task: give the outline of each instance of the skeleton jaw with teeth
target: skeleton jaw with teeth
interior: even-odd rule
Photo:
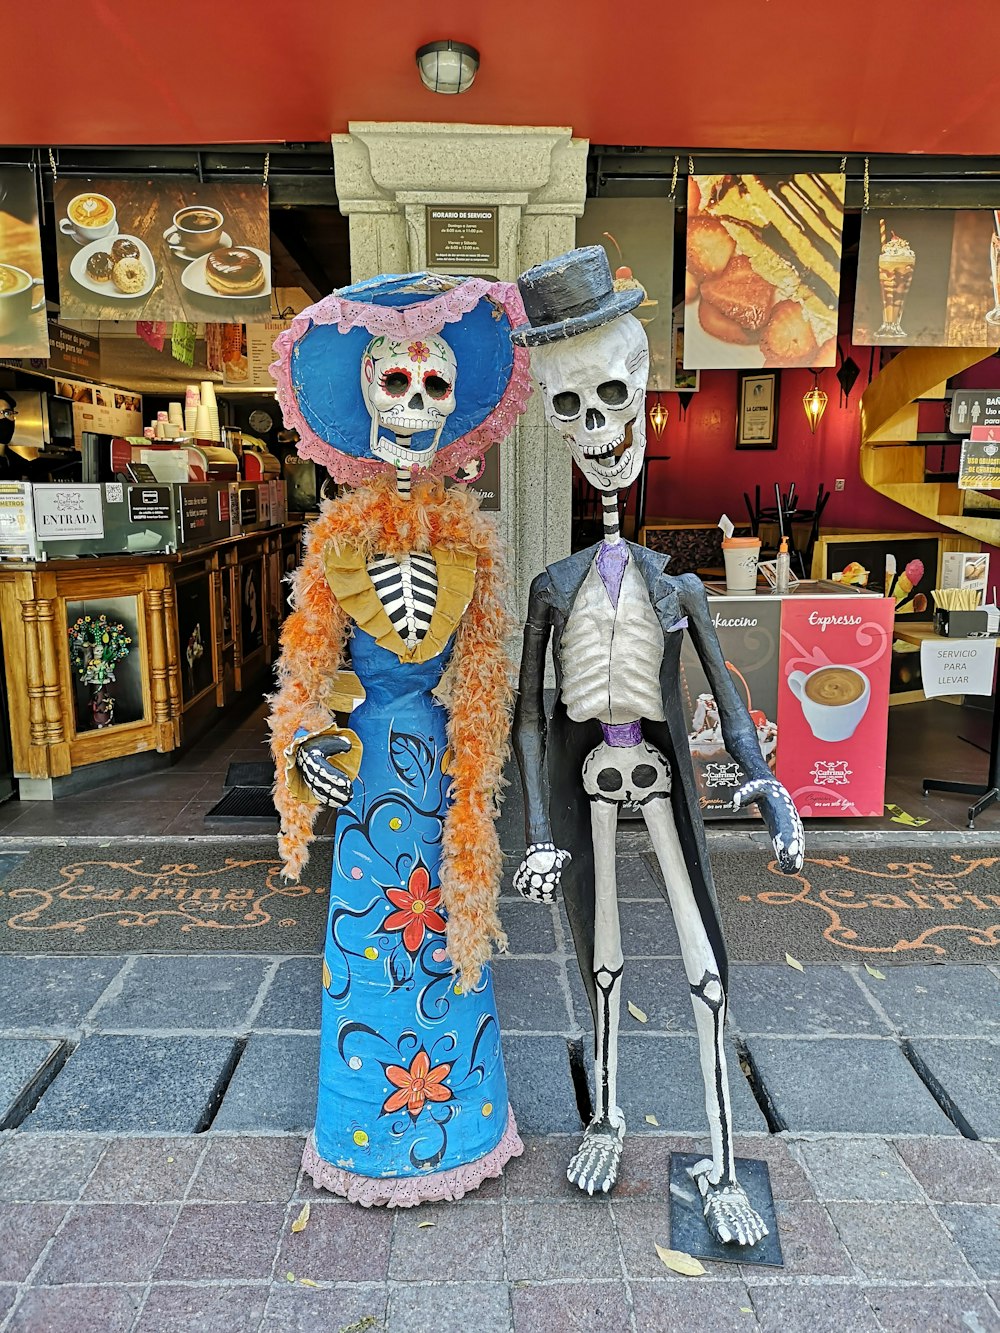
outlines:
[[[532,370],[543,396],[546,420],[568,444],[575,462],[592,486],[605,493],[630,487],[641,469],[645,450],[645,396],[649,360],[647,339],[641,322],[628,313],[592,331],[552,343],[532,347]]]
[[[437,451],[441,433],[456,405],[455,388],[457,365],[454,351],[441,336],[436,334],[402,340],[381,336],[373,338],[366,347],[361,360],[361,389],[371,420],[370,448],[373,455],[400,468],[427,467]],[[433,431],[432,443],[421,449],[413,448],[410,442],[415,436]],[[381,429],[391,432],[391,438],[382,434]]]

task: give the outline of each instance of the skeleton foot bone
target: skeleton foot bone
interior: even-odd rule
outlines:
[[[767,1226],[751,1204],[745,1190],[735,1182],[713,1184],[710,1179],[713,1164],[710,1159],[705,1159],[690,1169],[689,1173],[697,1185],[703,1200],[703,1212],[708,1229],[717,1241],[726,1245],[753,1246],[769,1234]]]
[[[609,1116],[601,1117],[593,1121],[585,1132],[582,1144],[572,1159],[567,1170],[567,1179],[589,1194],[610,1192],[616,1182],[625,1131],[625,1122],[620,1110],[615,1108],[613,1112],[617,1117],[617,1123]]]

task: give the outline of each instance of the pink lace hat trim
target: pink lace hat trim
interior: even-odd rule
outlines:
[[[439,295],[411,306],[391,307],[347,300],[333,293],[294,318],[291,327],[279,334],[274,344],[276,359],[269,368],[277,387],[277,396],[286,426],[299,434],[298,455],[324,465],[337,483],[359,485],[393,468],[379,459],[357,458],[339,450],[316,434],[300,412],[291,382],[291,358],[294,345],[313,325],[334,324],[342,334],[361,326],[372,336],[381,335],[403,339],[440,332],[445,324],[458,321],[486,296],[504,309],[513,328],[527,322],[517,285],[470,277]],[[511,377],[504,394],[492,413],[478,426],[438,451],[426,473],[437,476],[451,475],[473,459],[482,460],[488,448],[506,438],[525,409],[531,390],[528,349],[515,345]]]
[[[363,1206],[412,1207],[425,1202],[456,1201],[488,1179],[500,1176],[506,1163],[524,1151],[518,1132],[512,1108],[508,1107],[508,1121],[503,1137],[493,1150],[472,1163],[423,1176],[387,1178],[375,1178],[359,1175],[334,1166],[319,1156],[312,1133],[307,1139],[301,1165],[317,1189],[325,1189]]]

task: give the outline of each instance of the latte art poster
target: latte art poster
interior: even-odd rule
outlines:
[[[27,167],[0,168],[0,358],[48,358],[49,348],[35,174]]]
[[[260,182],[204,184],[187,177],[167,177],[151,180],[118,177],[94,179],[60,178],[54,188],[58,268],[62,317],[71,319],[227,323],[257,323],[268,317],[271,305],[271,272],[268,191]]]

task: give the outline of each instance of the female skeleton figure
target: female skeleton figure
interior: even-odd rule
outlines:
[[[623,966],[615,876],[615,841],[619,807],[627,802],[640,807],[664,878],[692,994],[713,1153],[694,1169],[709,1229],[722,1243],[753,1244],[768,1232],[735,1177],[731,1111],[723,1037],[726,1008],[727,959],[695,786],[678,684],[682,631],[690,632],[713,692],[727,748],[749,776],[733,807],[758,802],[782,870],[792,874],[802,865],[802,826],[791,800],[763,760],[754,728],[725,666],[701,583],[694,574],[673,578],[665,572],[668,557],[620,539],[617,498],[637,478],[644,456],[648,345],[642,325],[630,312],[643,293],[614,290],[604,249],[589,246],[525,272],[518,281],[529,322],[511,335],[528,348],[548,423],[568,442],[574,461],[603,498],[604,541],[547,567],[532,583],[514,724],[514,744],[525,789],[527,852],[514,878],[517,891],[531,900],[551,902],[560,883],[595,1021],[596,1113],[569,1167],[568,1178],[590,1193],[611,1190],[616,1180],[626,1123],[617,1101],[617,1045]],[[556,702],[547,723],[543,699],[545,656],[551,640],[556,674]],[[547,806],[543,782],[547,756],[550,796]]]

